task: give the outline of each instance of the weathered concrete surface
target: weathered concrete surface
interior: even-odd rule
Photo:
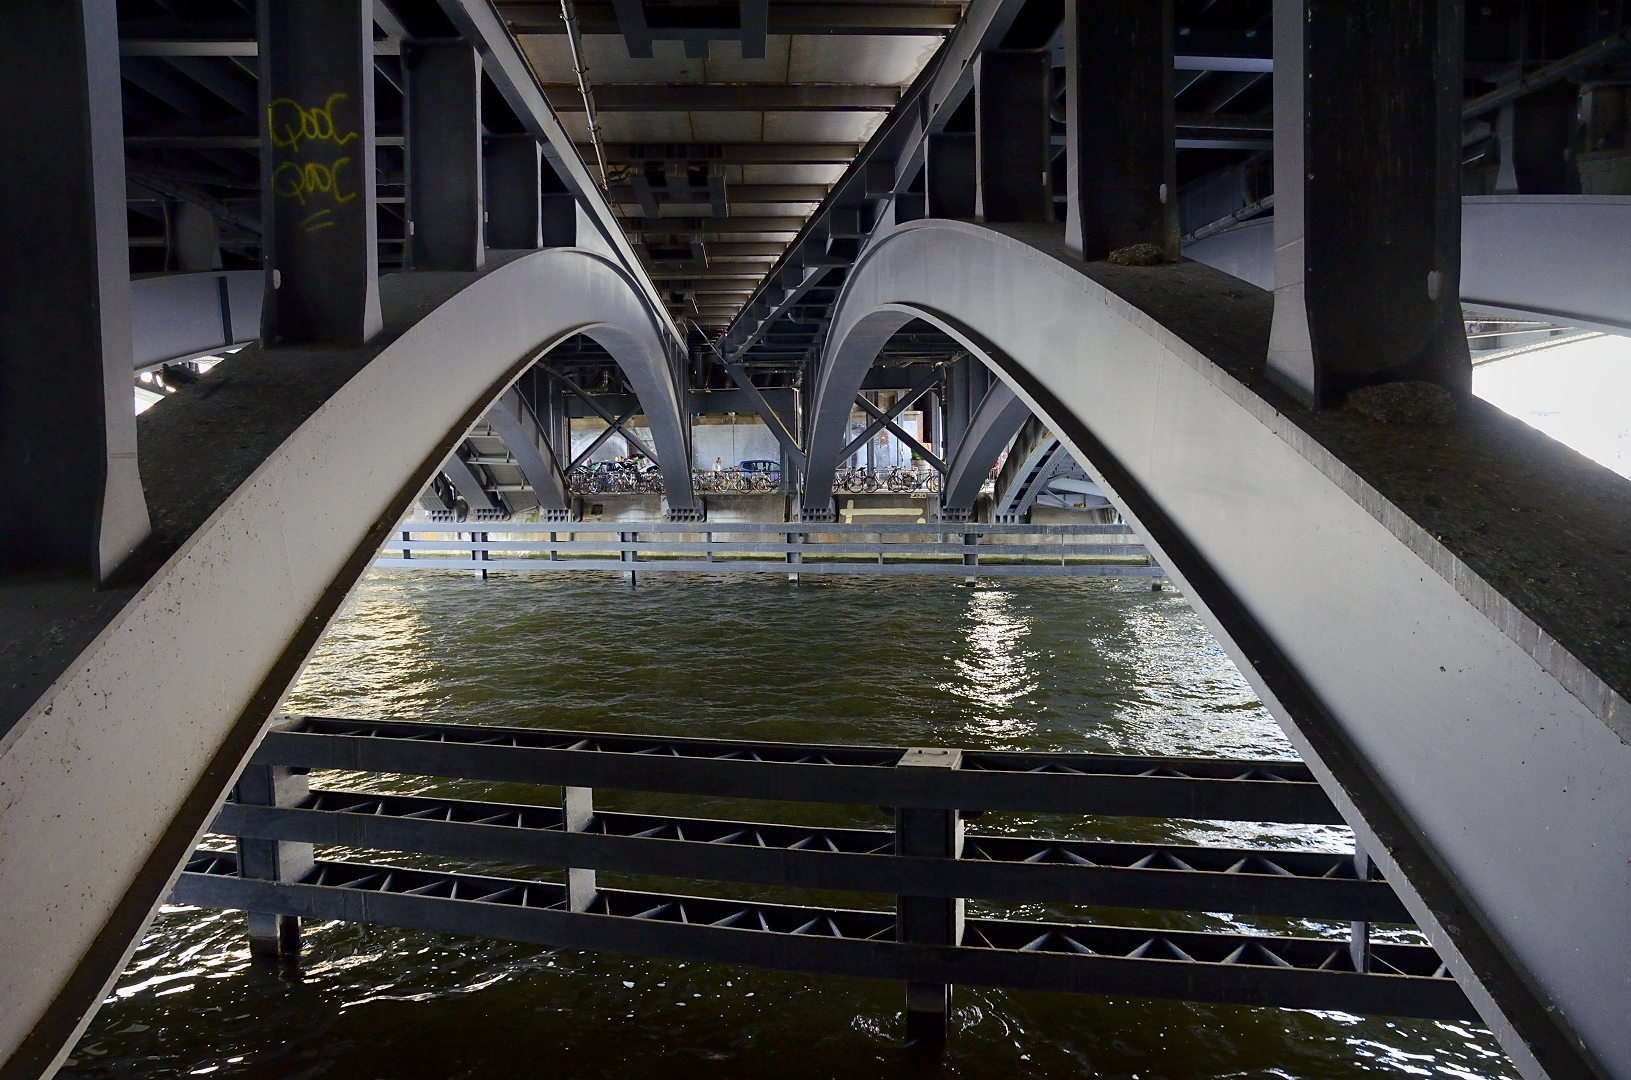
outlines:
[[[31,574],[0,577],[0,739],[61,673],[88,646],[141,585],[261,462],[345,382],[425,315],[479,277],[477,273],[419,273],[387,276],[381,283],[386,329],[362,348],[289,348],[265,351],[254,343],[136,418],[141,471],[153,532],[110,589],[96,590],[88,576]],[[513,259],[514,252],[492,260],[487,272]]]

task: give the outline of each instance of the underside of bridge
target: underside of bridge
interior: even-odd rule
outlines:
[[[705,417],[753,417],[777,446],[777,515],[792,551],[839,516],[839,477],[877,478],[886,445],[940,533],[1036,521],[1039,506],[1131,532],[1198,612],[1298,749],[1310,813],[1351,827],[1357,852],[1338,868],[1422,929],[1432,949],[1396,957],[1403,990],[1267,991],[1219,975],[1207,1000],[1405,1002],[1420,1015],[1479,1016],[1527,1078],[1631,1077],[1631,623],[1631,483],[1470,395],[1473,355],[1571,334],[1631,334],[1631,26],[1620,2],[1404,0],[1381,9],[1301,0],[559,0],[45,0],[0,6],[0,214],[0,853],[0,1078],[54,1073],[165,897],[254,898],[269,919],[357,914],[322,883],[372,881],[366,869],[285,858],[330,825],[275,818],[310,766],[410,771],[382,730],[269,727],[314,645],[402,521],[582,523],[582,470],[618,446],[666,525],[708,521],[695,436]],[[832,780],[831,802],[900,802],[893,850],[916,870],[842,864],[902,894],[898,924],[832,921],[834,937],[893,935],[919,951],[785,961],[796,968],[905,978],[911,1015],[944,1014],[944,987],[979,940],[994,954],[1025,926],[944,917],[986,881],[935,878],[917,864],[961,850],[921,840],[985,797],[1039,807],[1023,786],[980,788],[900,749],[864,762],[896,780]],[[523,882],[414,880],[429,896],[520,895],[511,937],[755,963],[739,909],[719,910],[713,940],[614,928],[613,917],[680,901],[604,891],[578,869],[534,920]],[[462,775],[566,786],[558,830],[583,832],[585,792],[617,769],[524,756]],[[971,960],[987,982],[1116,993],[1114,964],[1086,974]],[[246,832],[237,860],[195,859],[198,837],[225,821]],[[381,902],[379,921],[460,929],[470,917]],[[648,790],[709,791],[711,772],[670,781],[627,763]],[[628,755],[735,756],[783,750],[595,747]],[[1165,976],[1131,975],[1130,992],[1184,997]],[[1347,975],[1376,975],[1357,944]],[[1097,775],[1080,760],[1033,768]],[[883,841],[856,833],[852,861]]]

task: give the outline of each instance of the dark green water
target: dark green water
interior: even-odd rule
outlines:
[[[817,581],[791,587],[777,578],[647,577],[631,592],[608,575],[500,576],[484,584],[452,571],[370,577],[324,642],[288,704],[290,711],[759,739],[1233,756],[1291,756],[1290,746],[1180,596],[1127,581],[1039,581],[981,585],[889,579]],[[1487,1031],[1455,1025],[1310,1013],[958,988],[946,1056],[932,1063],[905,1052],[899,985],[592,954],[340,924],[309,925],[299,972],[250,963],[241,914],[166,906],[62,1074],[87,1077],[213,1076],[302,1078],[601,1077],[699,1078],[944,1077],[1345,1077],[1371,1073],[1461,1077],[1515,1077]],[[1213,823],[1046,820],[988,814],[970,831],[1031,833],[1046,829],[1087,837],[1341,849],[1352,846],[1346,829]],[[599,807],[886,827],[876,808],[825,808],[596,794]],[[1287,920],[970,904],[1025,917],[1346,936],[1346,927]],[[314,775],[320,784],[549,803],[555,791],[398,778]],[[883,908],[882,898],[602,876],[602,883]],[[549,877],[532,869],[480,863],[479,870]],[[394,855],[394,862],[443,868],[452,862]],[[1418,941],[1403,927],[1378,936]]]

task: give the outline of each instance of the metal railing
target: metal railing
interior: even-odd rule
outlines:
[[[268,734],[211,830],[239,837],[237,852],[199,850],[177,882],[173,902],[249,910],[251,939],[261,953],[298,952],[298,918],[334,919],[624,953],[906,981],[908,1034],[941,1039],[951,983],[1452,1019],[1476,1016],[1430,946],[1372,943],[1369,923],[1410,921],[1395,892],[1356,854],[1096,841],[967,833],[964,822],[974,814],[1012,812],[1332,824],[1341,819],[1307,768],[1299,762],[1023,753],[686,739],[416,722],[297,718]],[[1348,936],[1324,938],[966,917],[964,899],[1282,916],[1351,923]],[[596,789],[729,799],[882,807],[895,821],[887,830],[599,811]],[[308,788],[305,774],[317,768],[561,787],[561,805],[547,806]],[[597,871],[894,896],[893,904],[873,911],[598,887]],[[563,869],[565,883],[315,858],[317,845]]]
[[[1124,524],[1034,525],[923,522],[839,523],[693,523],[639,522],[505,523],[453,532],[444,522],[406,523],[384,547],[374,565],[392,568],[529,571],[594,570],[728,573],[909,574],[971,577],[1032,576],[1161,578],[1165,574]]]

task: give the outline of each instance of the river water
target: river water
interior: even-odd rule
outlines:
[[[1181,597],[1131,580],[1023,581],[978,584],[904,578],[817,580],[648,575],[631,591],[609,574],[499,575],[484,583],[452,570],[370,575],[327,636],[289,699],[289,711],[731,738],[1253,757],[1293,757],[1290,745]],[[960,1077],[1340,1077],[1374,1075],[1516,1077],[1488,1032],[1473,1026],[1305,1012],[957,988],[946,1055],[929,1061],[903,1049],[903,990],[896,984],[634,958],[340,924],[308,925],[299,970],[250,962],[241,914],[166,905],[69,1060],[64,1077],[209,1076],[380,1079],[537,1076],[689,1078]],[[1227,823],[1048,820],[988,814],[971,831],[1032,833],[1042,828],[1084,837],[1347,850],[1352,839],[1344,828]],[[876,808],[795,807],[596,793],[598,807],[887,828]],[[1346,927],[1287,920],[970,904],[1023,917],[1346,936]],[[332,773],[312,777],[321,784],[547,803],[554,791]],[[880,898],[601,876],[601,883],[878,908]],[[533,869],[480,864],[479,871],[550,877]],[[395,855],[396,863],[450,868],[450,861]],[[1377,934],[1398,941],[1421,940],[1405,927]]]

